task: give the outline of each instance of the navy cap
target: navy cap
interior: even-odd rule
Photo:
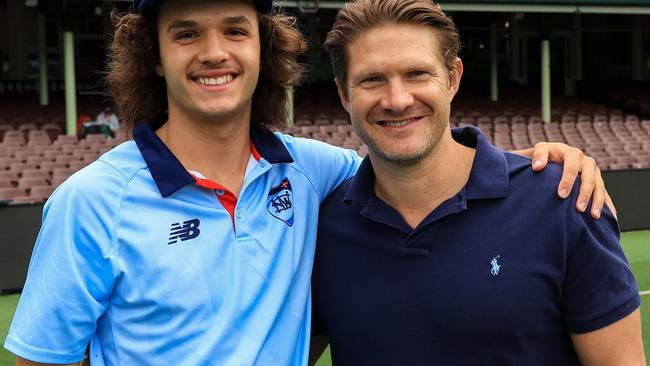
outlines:
[[[133,0],[133,8],[135,12],[145,15],[149,15],[159,8],[163,1],[164,0]],[[267,14],[271,13],[273,6],[273,0],[254,0],[254,3],[257,9],[261,12]]]

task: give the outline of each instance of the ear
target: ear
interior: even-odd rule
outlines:
[[[461,58],[456,58],[454,62],[454,67],[449,74],[449,82],[450,80],[449,89],[449,93],[453,98],[459,90],[461,80],[463,72],[463,64]]]
[[[161,77],[164,77],[164,71],[160,63],[160,61],[159,60],[156,64],[155,69],[156,74]]]
[[[349,102],[349,98],[346,90],[340,79],[336,76],[335,81],[340,100],[342,105],[347,112],[350,113],[349,107],[350,103]]]

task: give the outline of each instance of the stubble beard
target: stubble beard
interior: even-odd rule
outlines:
[[[367,146],[369,151],[384,161],[398,165],[405,166],[411,166],[416,164],[428,156],[436,147],[440,141],[445,130],[449,122],[447,121],[433,124],[431,128],[427,130],[422,144],[418,146],[400,146],[397,148],[387,148],[385,142],[380,138],[372,137],[366,130],[361,127],[357,123],[353,123],[354,128],[358,136]]]

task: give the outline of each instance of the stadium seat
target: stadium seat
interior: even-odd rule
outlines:
[[[49,185],[49,177],[48,179],[40,177],[24,177],[24,176],[19,179],[18,184],[18,188],[21,188],[26,190],[32,188],[30,187],[39,186],[45,186]]]
[[[40,203],[44,201],[45,200],[41,197],[23,196],[16,196],[18,197],[14,197],[11,201],[10,204],[14,205],[21,204],[31,204]]]
[[[78,160],[80,160],[80,157],[70,155],[60,154],[58,155],[57,155],[54,161],[58,163],[62,163],[68,165],[73,161]]]
[[[15,172],[21,175],[24,170],[29,169],[35,169],[38,167],[34,164],[24,163],[18,162],[14,162],[10,164],[9,171]]]
[[[40,197],[44,199],[45,199],[49,198],[52,193],[54,189],[55,188],[49,185],[44,185],[46,186],[35,186],[30,189],[30,196],[33,197]]]
[[[78,140],[76,136],[62,135],[58,135],[57,139],[54,141],[53,145],[58,146],[64,145],[67,144],[75,144],[79,141]]]
[[[46,171],[51,173],[54,169],[59,168],[67,168],[67,164],[59,162],[49,161],[51,160],[44,160],[40,165],[40,170]]]
[[[13,200],[15,197],[26,196],[26,193],[24,189],[18,188],[0,188],[0,199],[7,200]]]
[[[98,155],[100,154],[87,152],[87,153],[82,156],[82,161],[87,162],[85,163],[90,163],[96,160],[100,156]]]
[[[88,165],[88,162],[82,161],[74,160],[70,162],[69,167],[71,169],[76,172],[77,171],[83,168]]]

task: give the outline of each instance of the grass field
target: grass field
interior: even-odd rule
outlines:
[[[629,232],[622,235],[622,242],[625,252],[635,274],[641,291],[650,291],[650,231],[639,231],[637,232]],[[6,295],[0,297],[0,340],[3,344],[18,300],[19,295]],[[650,295],[647,295],[642,298],[643,302],[641,308],[643,323],[644,344],[646,356],[646,359],[650,361]],[[14,365],[14,357],[3,349],[0,349],[0,366],[9,366]],[[331,365],[331,360],[328,350],[319,361],[317,366],[324,366]]]

